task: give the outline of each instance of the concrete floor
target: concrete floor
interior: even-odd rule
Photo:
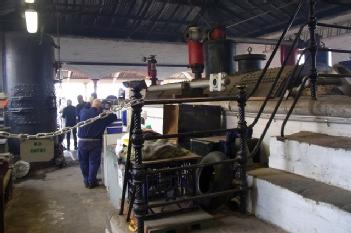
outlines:
[[[90,190],[84,187],[79,167],[77,161],[68,161],[68,167],[58,170],[54,169],[44,172],[40,172],[33,178],[21,182],[15,185],[13,198],[9,203],[6,214],[6,233],[99,233],[103,233],[106,225],[106,221],[112,214],[113,209],[107,198],[105,189],[102,187]]]
[[[37,172],[34,177],[27,179],[16,184],[12,200],[9,202],[6,214],[6,233],[104,233],[110,219],[114,219],[114,227],[118,233],[128,233],[128,227],[125,222],[124,218],[118,217],[107,197],[105,189],[101,187],[91,190],[85,188],[83,184],[82,179],[75,152],[66,154],[68,162],[68,167],[61,169],[51,169]],[[227,212],[216,217],[216,223],[213,227],[193,232],[210,233],[285,233],[281,230],[261,221],[251,216],[243,217],[233,212]]]

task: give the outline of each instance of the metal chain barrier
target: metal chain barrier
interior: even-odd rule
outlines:
[[[4,131],[0,131],[0,138],[23,139],[21,140],[36,139],[41,139],[55,137],[60,135],[65,134],[76,128],[79,128],[92,124],[97,121],[105,118],[112,114],[115,114],[115,112],[130,108],[134,105],[141,104],[143,104],[143,100],[134,100],[132,101],[126,101],[118,105],[116,105],[112,107],[112,111],[106,111],[99,114],[98,116],[82,121],[71,127],[65,127],[56,131],[52,132],[44,133],[40,133],[29,135],[31,134],[17,134],[11,133]]]

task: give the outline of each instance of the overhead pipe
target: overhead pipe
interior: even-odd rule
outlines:
[[[279,40],[277,39],[258,38],[254,38],[238,37],[228,37],[226,38],[230,40],[234,43],[238,43],[253,44],[270,45],[275,45],[277,44]],[[292,43],[292,41],[283,41],[282,40],[281,45],[291,45]]]
[[[90,66],[120,66],[145,67],[145,63],[136,63],[118,62],[104,62],[86,61],[62,61],[63,64],[70,65]],[[160,67],[188,67],[188,65],[186,64],[176,64],[158,63],[157,66]]]

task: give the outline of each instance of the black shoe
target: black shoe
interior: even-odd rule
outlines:
[[[89,188],[89,184],[84,182],[84,184],[85,188]]]
[[[98,185],[94,184],[89,184],[87,188],[89,189],[93,189]]]
[[[74,150],[78,150],[78,147],[76,146],[75,145]]]
[[[91,189],[92,189],[99,186],[100,185],[98,181],[97,181],[93,183],[88,185],[88,188]]]

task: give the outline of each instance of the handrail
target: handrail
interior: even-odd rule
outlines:
[[[261,74],[253,89],[249,94],[248,97],[252,96],[255,91],[256,93],[256,91],[264,77],[274,58],[279,48],[287,33],[290,29],[298,14],[299,13],[304,2],[304,0],[300,0],[300,1],[294,13],[291,17],[286,28],[284,30],[277,43],[275,48],[274,49]]]
[[[302,94],[305,87],[306,82],[310,79],[309,78],[307,75],[303,80],[300,86],[300,88],[294,100],[292,105],[289,110],[281,126],[281,137],[283,138],[285,137],[284,133],[286,124],[290,117],[298,101]]]
[[[284,94],[287,90],[293,80],[294,80],[295,74],[296,73],[299,66],[299,63],[301,59],[303,54],[299,57],[299,58],[296,65],[294,70],[293,75],[290,76],[286,82],[283,89],[282,94],[279,99],[268,121],[259,139],[259,140],[253,150],[248,157],[248,158],[252,157],[257,153],[264,138],[280,106],[284,98]],[[305,67],[305,64],[304,64],[299,71],[298,77],[299,76],[300,76]]]
[[[270,98],[273,91],[277,84],[279,79],[280,79],[282,73],[287,64],[288,60],[289,59],[285,59],[274,81],[263,103],[261,106],[257,115],[253,122],[249,125],[250,128],[254,127],[257,123],[261,115],[265,108],[267,103]],[[288,57],[292,54],[293,50],[296,45],[303,30],[306,25],[305,24],[301,26],[293,42],[292,46],[291,46],[287,55]],[[302,56],[302,54],[299,59],[300,60]],[[299,62],[297,62],[297,67],[299,63]]]

